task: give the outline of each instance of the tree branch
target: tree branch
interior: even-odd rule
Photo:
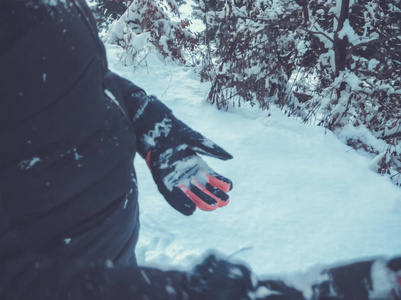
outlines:
[[[322,32],[311,31],[307,31],[312,34],[319,35],[319,34],[322,35],[327,38],[330,42],[334,43],[334,40],[326,34]]]

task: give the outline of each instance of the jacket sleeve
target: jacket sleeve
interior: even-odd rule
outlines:
[[[104,78],[104,86],[105,90],[111,92],[112,94],[127,113],[131,121],[132,120],[145,101],[147,96],[144,90],[137,86],[132,82],[128,80],[123,78],[116,74],[108,70]]]
[[[136,137],[137,137],[137,148],[140,155],[144,158],[152,143],[145,139],[144,138],[144,134],[155,128],[159,128],[163,132],[163,120],[166,118],[174,118],[172,111],[154,96],[148,96],[145,91],[130,81],[121,77],[109,70],[104,78],[104,86],[105,90],[111,92],[133,125]]]

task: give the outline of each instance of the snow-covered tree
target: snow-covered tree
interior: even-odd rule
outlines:
[[[256,104],[255,99],[261,108],[267,108],[270,101],[284,105],[286,94],[286,85],[293,68],[290,58],[294,42],[291,32],[287,30],[298,17],[297,5],[293,6],[293,1],[223,0],[210,1],[204,0],[196,0],[196,13],[205,23],[205,30],[202,34],[206,49],[202,72],[202,79],[212,81],[212,86],[208,99],[219,107],[225,107],[230,103],[236,100],[244,100]]]
[[[338,134],[347,144],[381,156],[376,160],[378,172],[392,173],[393,179],[398,180],[401,168],[401,0],[313,0],[298,0],[294,1],[280,0],[259,1],[223,0],[196,0],[197,7],[196,15],[205,22],[205,30],[202,35],[206,47],[201,75],[203,80],[209,80],[213,83],[208,98],[220,108],[243,100],[258,104],[264,108],[270,103],[276,103],[290,115],[295,115],[304,121],[324,126]],[[365,130],[369,135],[356,134]]]
[[[100,34],[104,34],[107,30],[110,24],[124,13],[129,5],[134,1],[132,0],[87,0],[88,3],[95,17],[97,24],[98,30]]]
[[[397,0],[390,1],[374,0],[366,1],[354,0],[323,0],[298,3],[303,7],[305,26],[301,26],[298,30],[304,38],[297,45],[298,53],[296,63],[298,69],[294,81],[292,102],[288,103],[292,110],[307,121],[317,122],[342,136],[349,145],[380,155],[381,159],[377,161],[377,171],[391,173],[397,181],[401,170],[400,154],[401,102],[401,2]],[[387,145],[387,150],[377,146],[362,135],[350,135],[350,126],[355,129],[364,128],[376,138],[384,140]],[[299,78],[303,79],[308,85],[302,84]]]
[[[149,51],[149,45],[153,45],[163,56],[184,63],[186,62],[186,55],[185,50],[193,50],[197,42],[195,35],[187,28],[190,24],[188,20],[179,20],[179,7],[176,1],[172,0],[134,0],[123,15],[111,25],[105,37],[105,42],[119,45],[126,50],[125,62],[137,64],[144,59]]]

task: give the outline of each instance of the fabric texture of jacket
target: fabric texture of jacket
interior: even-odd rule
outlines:
[[[135,264],[134,248],[137,241],[139,229],[136,178],[133,165],[136,148],[135,129],[130,119],[141,104],[141,99],[131,98],[128,104],[123,100],[133,93],[144,93],[140,88],[108,71],[104,47],[98,38],[94,20],[84,0],[15,0],[0,2],[1,53],[0,58],[0,138],[2,145],[0,149],[0,299],[34,299],[26,295],[34,295],[40,287],[36,282],[47,281],[49,289],[71,278],[82,270],[94,265],[124,265]]]

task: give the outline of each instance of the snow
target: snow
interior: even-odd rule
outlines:
[[[338,36],[340,39],[344,39],[345,35],[347,37],[349,42],[354,45],[358,44],[360,40],[360,39],[350,24],[349,19],[347,19],[344,21],[343,28],[338,32]]]
[[[386,262],[382,260],[378,260],[373,264],[372,269],[372,282],[373,288],[371,293],[369,296],[370,299],[386,299],[386,295],[390,295],[390,294],[397,279],[395,275],[389,272],[388,268],[386,266]]]
[[[375,69],[377,65],[379,65],[380,62],[379,61],[375,59],[371,59],[369,62],[368,67],[369,70],[371,71]]]
[[[254,299],[263,299],[263,297],[265,297],[273,295],[280,295],[280,293],[276,292],[273,291],[263,286],[261,286],[254,292],[250,293],[251,298]]]
[[[216,171],[233,180],[234,188],[230,193],[230,204],[213,212],[196,211],[190,218],[182,215],[169,206],[158,191],[145,162],[138,155],[135,162],[138,179],[141,229],[136,252],[139,265],[154,266],[165,269],[187,269],[199,262],[210,252],[215,252],[248,265],[258,276],[301,272],[322,265],[373,257],[379,255],[392,256],[400,253],[401,239],[397,238],[401,231],[401,189],[390,182],[389,178],[378,175],[370,169],[371,158],[359,154],[339,140],[334,134],[320,127],[302,124],[294,119],[286,117],[273,106],[269,114],[246,105],[221,112],[205,101],[209,86],[199,81],[191,69],[160,61],[156,55],[151,54],[147,56],[146,66],[137,68],[134,73],[133,68],[123,66],[117,57],[123,50],[116,46],[107,45],[110,68],[156,96],[169,106],[177,117],[221,146],[233,155],[234,159],[226,162],[206,157],[205,161]]]
[[[104,89],[105,94],[106,94],[111,101],[117,106],[124,116],[125,118],[129,119],[127,114],[126,112],[121,106],[112,93],[112,92],[106,89]]]
[[[74,153],[74,156],[75,160],[79,160],[83,158],[83,156],[77,153]]]
[[[154,147],[156,144],[155,139],[159,138],[159,137],[163,136],[167,137],[171,129],[171,119],[167,118],[165,118],[160,122],[155,124],[154,129],[149,131],[143,138],[145,142],[146,145],[149,145],[149,148]]]
[[[125,199],[125,203],[124,204],[123,209],[126,209],[128,203],[128,199]]]
[[[22,169],[24,169],[28,170],[32,168],[35,165],[40,162],[41,162],[41,159],[38,157],[32,157],[34,158],[24,160],[19,163],[19,167]]]
[[[182,174],[191,174],[199,180],[201,180],[200,184],[204,185],[207,181],[206,174],[210,169],[204,161],[199,157],[190,157],[186,160],[178,161],[172,164],[174,167],[174,171],[167,175],[163,180],[165,185],[170,192],[176,186],[184,185],[186,190],[188,190],[186,187],[190,187],[190,180],[182,178]],[[160,168],[166,168],[169,166],[165,163]]]
[[[54,6],[56,6],[60,4],[60,3],[66,5],[67,5],[66,1],[64,0],[42,0],[43,3],[47,5]]]
[[[363,43],[367,43],[379,38],[379,34],[375,32],[371,33],[368,37],[361,37],[357,34],[356,33],[350,24],[349,19],[348,19],[344,21],[343,28],[338,32],[338,36],[341,40],[342,39],[346,36],[351,44],[355,46],[356,45]]]

